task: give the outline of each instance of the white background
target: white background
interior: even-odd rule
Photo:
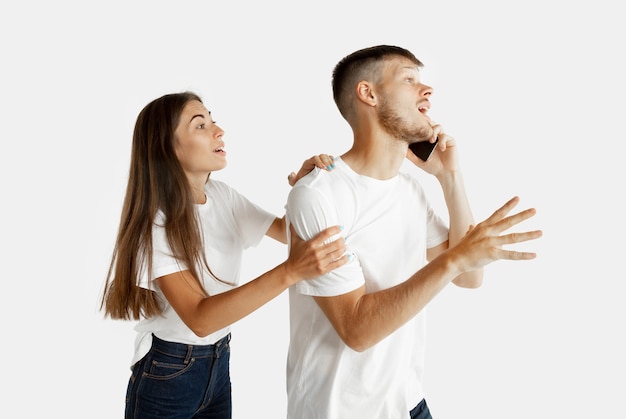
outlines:
[[[435,419],[626,418],[625,394],[624,205],[624,23],[616,1],[553,1],[498,2],[494,0],[293,2],[282,1],[143,1],[74,2],[70,1],[3,2],[0,8],[0,84],[3,287],[0,308],[4,389],[0,406],[2,417],[121,418],[133,341],[132,324],[104,319],[99,311],[99,297],[113,245],[126,184],[132,128],[139,110],[161,94],[191,89],[199,93],[225,132],[229,166],[215,174],[263,207],[281,216],[289,188],[285,176],[314,153],[342,154],[351,144],[351,134],[331,100],[330,73],[338,59],[358,48],[385,43],[408,47],[426,64],[421,79],[435,88],[430,115],[458,140],[466,181],[477,219],[483,219],[513,195],[521,196],[520,208],[535,207],[539,214],[523,227],[544,229],[544,238],[522,247],[539,252],[532,262],[497,262],[487,268],[485,285],[477,290],[445,289],[430,306],[426,380],[427,397]],[[285,410],[284,371],[287,346],[287,302],[286,293],[234,326],[232,345],[234,418],[283,418]],[[286,258],[286,248],[267,239],[245,256],[244,278],[251,279]],[[429,178],[423,180],[437,206],[442,206],[441,194]]]

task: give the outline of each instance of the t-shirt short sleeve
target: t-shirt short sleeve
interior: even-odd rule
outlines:
[[[293,225],[298,236],[305,240],[309,240],[326,228],[340,224],[335,206],[330,201],[323,193],[303,183],[295,185],[290,192],[286,207],[286,214],[288,223]],[[355,290],[365,283],[364,276],[357,257],[348,250],[351,257],[348,263],[324,275],[312,279],[301,281],[295,285],[296,291],[303,294],[315,296],[331,296],[340,295]],[[340,234],[330,239],[331,241],[343,236]]]

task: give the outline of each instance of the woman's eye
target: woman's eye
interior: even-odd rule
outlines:
[[[205,125],[205,123],[200,124],[197,128],[200,129],[204,129]]]

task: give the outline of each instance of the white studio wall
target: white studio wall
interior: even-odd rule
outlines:
[[[524,227],[544,229],[544,237],[526,246],[539,254],[532,262],[497,262],[486,269],[486,284],[478,290],[445,289],[430,306],[426,382],[427,399],[435,419],[625,418],[626,363],[623,250],[626,235],[622,153],[625,86],[623,44],[626,34],[615,2],[530,1],[518,4],[485,0],[405,1],[286,2],[114,1],[96,3],[60,0],[56,2],[3,3],[0,7],[2,155],[1,173],[2,193],[4,290],[0,310],[4,334],[2,352],[9,373],[0,415],[13,417],[122,418],[134,336],[131,324],[102,319],[99,299],[114,242],[127,176],[133,123],[142,106],[162,94],[190,89],[199,93],[224,131],[229,167],[215,174],[263,207],[281,216],[289,188],[286,175],[315,153],[341,154],[351,145],[351,133],[332,102],[329,79],[335,62],[357,48],[384,43],[407,47],[425,63],[421,80],[434,87],[431,116],[459,141],[465,178],[476,218],[481,221],[513,195],[520,195],[522,207],[536,207],[539,214]],[[286,293],[234,326],[231,365],[235,419],[285,417],[285,358],[289,339]],[[286,248],[267,239],[246,254],[242,278],[252,279],[286,258]],[[435,205],[444,208],[441,195],[432,180],[407,165],[431,193]]]

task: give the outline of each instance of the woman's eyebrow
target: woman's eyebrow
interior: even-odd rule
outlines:
[[[190,120],[190,124],[196,117],[200,117],[204,119],[204,115],[200,114],[195,114],[197,115],[192,116]]]
[[[196,114],[191,117],[190,122],[191,124],[191,120],[192,122],[194,118],[199,117],[203,118],[204,120],[204,115],[200,114]],[[211,116],[211,112],[210,111],[208,112],[209,116]]]

